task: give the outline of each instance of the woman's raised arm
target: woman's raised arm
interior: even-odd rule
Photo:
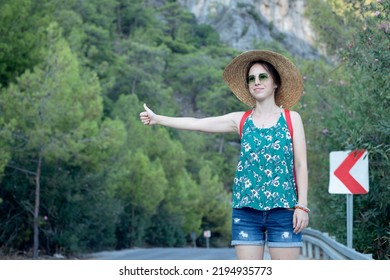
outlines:
[[[140,113],[140,120],[146,125],[161,125],[173,128],[184,130],[199,131],[203,132],[216,133],[239,133],[239,123],[244,112],[235,112],[220,116],[212,117],[201,118],[185,117],[170,117],[156,114],[149,108],[144,103],[144,111]]]

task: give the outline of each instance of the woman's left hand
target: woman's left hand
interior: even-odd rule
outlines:
[[[297,233],[301,232],[302,230],[308,226],[309,222],[309,217],[308,212],[298,208],[297,207],[294,211],[293,220],[293,224],[294,232]]]

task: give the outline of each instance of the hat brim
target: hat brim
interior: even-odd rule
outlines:
[[[279,74],[280,75],[281,85],[279,89],[279,92],[275,98],[275,103],[284,108],[289,108],[296,104],[302,96],[304,84],[300,73],[296,66],[288,59],[282,55],[271,51],[263,50],[250,50],[252,51],[247,51],[234,58],[225,68],[223,74],[223,79],[238,99],[249,106],[254,107],[256,103],[256,101],[247,88],[246,84],[248,68],[251,63],[257,61],[265,61],[273,65]]]

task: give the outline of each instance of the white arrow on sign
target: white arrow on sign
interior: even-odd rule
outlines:
[[[342,194],[367,194],[369,190],[368,154],[366,150],[357,150],[353,151],[338,151],[330,153],[330,170],[329,193]]]

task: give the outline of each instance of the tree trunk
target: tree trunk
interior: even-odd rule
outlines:
[[[36,179],[35,177],[36,183],[35,198],[34,217],[33,226],[34,230],[33,245],[33,259],[35,259],[38,257],[39,239],[39,217],[40,197],[40,184],[41,164],[42,158],[40,154],[38,161],[38,164],[36,174]]]
[[[224,144],[225,136],[222,135],[220,139],[219,147],[218,152],[220,154],[222,154],[224,150]]]
[[[135,89],[137,84],[137,80],[138,80],[136,76],[135,78],[133,78],[132,86],[131,93],[132,95],[136,95],[135,94],[136,89]]]

